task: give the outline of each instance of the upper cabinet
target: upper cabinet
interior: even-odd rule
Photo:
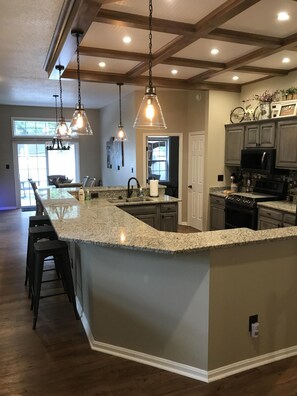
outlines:
[[[225,164],[232,166],[239,166],[241,157],[241,150],[243,149],[244,137],[244,124],[235,124],[233,125],[226,125],[225,132]]]
[[[253,148],[257,147],[270,148],[274,148],[275,144],[275,122],[267,122],[259,124],[255,123],[256,124],[247,124],[245,128],[245,148]]]
[[[277,139],[276,162],[276,168],[293,169],[297,169],[297,119],[289,121],[279,121],[277,124]]]

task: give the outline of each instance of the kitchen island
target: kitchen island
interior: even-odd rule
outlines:
[[[106,196],[88,201],[79,202],[66,191],[49,190],[38,193],[60,239],[68,241],[72,258],[77,301],[87,335],[92,348],[101,351],[148,364],[204,381],[212,381],[253,367],[296,354],[297,350],[296,282],[297,276],[297,227],[259,231],[247,229],[238,229],[186,234],[158,231],[125,212],[116,204],[108,201]],[[259,325],[259,338],[253,338],[249,332],[249,318],[253,315],[258,315]],[[163,195],[146,203],[172,202],[176,199]]]

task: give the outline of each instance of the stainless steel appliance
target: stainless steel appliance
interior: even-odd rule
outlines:
[[[226,197],[225,202],[225,229],[245,227],[256,230],[257,228],[258,211],[257,202],[280,200],[285,199],[287,191],[287,182],[283,181],[271,180],[262,179],[264,180],[257,180],[252,193],[246,193],[240,192],[232,194]]]
[[[274,149],[252,148],[248,148],[250,149],[245,149],[241,150],[241,168],[243,171],[247,171],[260,173],[267,174],[273,174],[275,170],[275,164],[276,150]]]

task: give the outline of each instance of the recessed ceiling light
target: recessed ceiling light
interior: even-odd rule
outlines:
[[[98,64],[100,68],[104,68],[106,65],[106,63],[102,61],[98,63]]]
[[[289,63],[290,62],[290,58],[286,57],[282,59],[282,63]]]
[[[279,13],[278,14],[278,15],[277,19],[280,21],[285,21],[289,19],[289,16],[287,12],[281,12]]]
[[[220,51],[216,48],[214,48],[211,50],[211,54],[214,55],[218,54],[219,52]]]
[[[239,79],[240,78],[236,75],[231,78],[235,81]]]
[[[174,69],[172,69],[171,72],[171,74],[176,75],[178,72],[178,70]]]
[[[131,37],[129,36],[125,36],[124,38],[123,36],[123,41],[125,44],[129,44],[131,41]]]

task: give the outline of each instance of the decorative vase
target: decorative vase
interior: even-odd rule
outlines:
[[[263,102],[260,104],[261,110],[261,119],[267,119],[271,118],[271,103],[269,102]]]

